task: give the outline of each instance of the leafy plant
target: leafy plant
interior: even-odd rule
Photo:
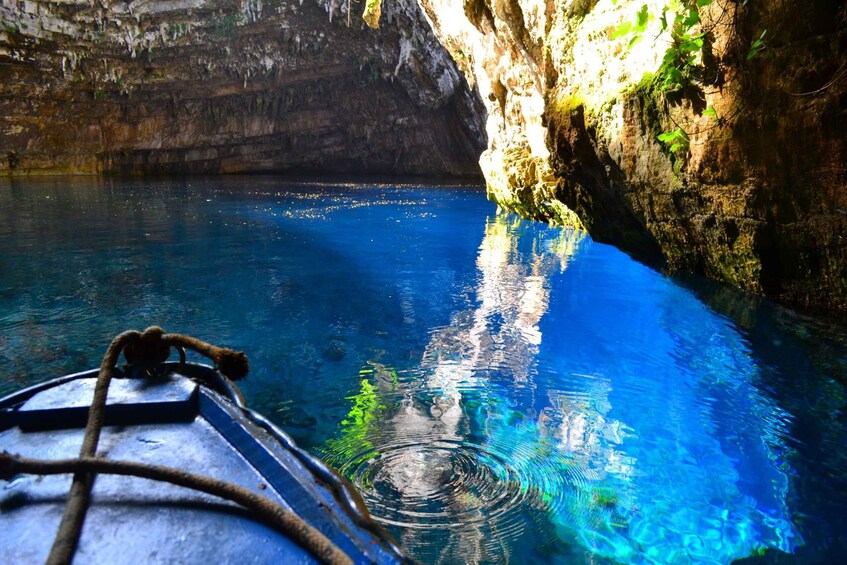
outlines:
[[[645,3],[637,13],[635,22],[625,22],[616,28],[612,34],[612,39],[619,38],[628,35],[632,35],[626,49],[630,49],[641,40],[644,32],[650,19],[648,12],[648,7]]]
[[[688,134],[680,127],[678,127],[674,130],[657,135],[657,139],[668,147],[668,150],[672,153],[682,152],[685,153],[689,150],[690,142]]]
[[[678,93],[684,96],[691,96],[693,89],[698,89],[702,83],[712,79],[704,79],[706,56],[711,54],[707,39],[712,30],[718,23],[712,22],[712,28],[704,29],[700,11],[707,8],[716,0],[669,0],[658,17],[662,33],[670,34],[670,42],[663,56],[659,68],[655,74],[659,90],[665,93]],[[627,48],[641,40],[648,23],[652,18],[645,3],[637,12],[635,22],[627,22],[617,27],[611,36],[615,38],[631,35]],[[677,124],[678,128],[660,134],[656,137],[668,147],[671,153],[687,152],[690,146],[689,136],[685,130]],[[744,60],[748,61],[759,55],[767,46],[765,41],[766,29],[751,44]],[[708,107],[700,115],[714,119],[719,125],[722,121],[714,108]],[[741,0],[740,6],[746,6],[749,0]],[[725,15],[729,8],[722,7]]]
[[[660,19],[662,32],[669,31],[671,38],[671,43],[665,53],[658,74],[663,80],[662,85],[663,89],[672,91],[682,89],[702,75],[702,69],[699,56],[703,51],[705,33],[698,27],[701,21],[699,9],[711,4],[713,0],[683,0],[680,4],[680,9],[673,12],[673,20],[669,19],[672,5],[668,5],[663,9]]]
[[[757,56],[767,47],[765,41],[764,43],[764,38],[768,30],[764,30],[757,39],[754,40],[751,44],[751,46],[746,56],[746,60],[750,60]]]

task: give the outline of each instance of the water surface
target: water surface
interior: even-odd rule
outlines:
[[[843,329],[706,282],[672,280],[583,235],[499,213],[478,188],[345,184],[293,183],[272,177],[110,181],[78,179],[0,183],[0,392],[52,376],[94,367],[111,337],[122,330],[156,324],[248,352],[252,371],[243,388],[250,404],[284,426],[305,447],[321,454],[359,486],[374,515],[391,530],[411,555],[424,562],[560,562],[724,563],[753,555],[794,554],[807,561],[833,559],[845,550],[845,396],[847,340]]]

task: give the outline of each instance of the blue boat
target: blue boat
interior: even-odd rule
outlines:
[[[116,352],[111,348],[100,369],[59,377],[0,399],[0,476],[7,481],[0,491],[0,563],[317,563],[404,563],[409,561],[388,534],[372,520],[355,488],[325,463],[296,446],[292,438],[265,418],[246,407],[241,393],[226,373],[247,373],[243,354],[209,346],[215,366],[185,362],[185,343],[154,327],[142,333],[132,332],[121,348],[130,363],[118,369]],[[137,351],[144,342],[155,342],[155,361]],[[165,361],[173,345],[181,352],[179,361]],[[232,358],[244,365],[233,371]],[[71,508],[81,492],[83,503]],[[61,538],[71,530],[72,538]]]

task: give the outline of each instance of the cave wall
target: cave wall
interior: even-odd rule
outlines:
[[[828,0],[765,2],[716,2],[701,11],[703,29],[709,31],[697,63],[703,72],[688,87],[670,95],[655,80],[670,39],[659,16],[669,3],[658,0],[466,0],[461,4],[447,0],[419,0],[439,38],[478,90],[487,106],[488,147],[480,160],[491,199],[530,218],[585,226],[595,239],[617,245],[637,257],[676,272],[694,272],[791,305],[847,318],[847,8],[843,2]],[[642,5],[650,15],[640,42],[615,32],[633,21]],[[689,137],[681,150],[659,140],[657,136],[680,127]],[[750,47],[765,29],[764,50],[750,56]]]
[[[323,173],[479,176],[477,157],[485,146],[484,107],[432,33],[414,0],[386,0],[380,30],[369,29],[359,17],[362,5],[341,0],[136,0],[127,2],[120,0],[2,0],[0,7],[0,174],[23,175],[66,173],[144,174],[285,171]]]
[[[446,175],[484,174],[490,197],[504,207],[535,219],[584,226],[595,238],[674,271],[695,272],[792,305],[847,315],[847,41],[845,5],[833,0],[713,3],[703,14],[703,24],[713,26],[701,63],[721,70],[696,82],[691,91],[670,97],[645,78],[659,69],[667,40],[657,18],[668,3],[660,0],[384,0],[378,31],[365,27],[352,0],[172,0],[98,1],[0,0],[0,174],[105,173],[210,173],[280,171]],[[652,14],[641,42],[615,34],[643,5]],[[657,136],[681,124],[690,138],[685,151],[672,151]],[[766,50],[749,60],[745,55],[754,39],[767,29]]]

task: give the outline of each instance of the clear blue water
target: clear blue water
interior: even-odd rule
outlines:
[[[243,387],[250,404],[284,426],[298,441],[342,470],[362,491],[372,513],[422,562],[723,563],[760,553],[771,559],[784,551],[810,562],[837,558],[847,546],[847,466],[845,426],[847,339],[844,329],[705,282],[673,280],[586,236],[496,212],[479,189],[418,186],[295,184],[271,177],[213,179],[0,181],[0,393],[46,378],[96,366],[111,337],[122,330],[155,324],[248,352],[253,370]]]

